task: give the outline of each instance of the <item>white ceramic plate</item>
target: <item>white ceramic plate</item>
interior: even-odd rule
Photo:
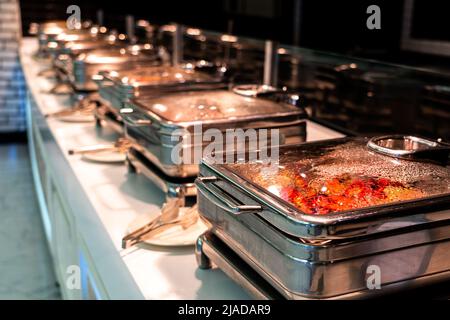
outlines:
[[[156,246],[172,247],[191,246],[195,245],[198,237],[206,231],[207,227],[205,223],[199,218],[195,224],[184,230],[181,226],[175,226],[169,229],[164,231],[150,239],[143,241],[145,243]],[[128,232],[131,232],[141,227],[152,220],[156,216],[153,214],[144,214],[139,216],[136,220],[131,223],[128,228]],[[182,215],[191,208],[184,207],[180,209],[180,214]]]
[[[119,152],[115,151],[103,151],[99,152],[82,154],[82,158],[86,160],[91,161],[102,163],[120,163],[125,162],[126,158],[126,154],[124,153]]]

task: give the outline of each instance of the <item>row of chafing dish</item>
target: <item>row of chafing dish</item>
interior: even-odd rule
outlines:
[[[192,60],[182,61],[169,57],[180,54],[173,48],[180,45],[174,41],[172,46],[159,43],[128,44],[125,37],[113,36],[101,27],[84,27],[75,31],[60,30],[56,32],[46,30],[55,26],[50,23],[39,26],[40,54],[50,54],[59,79],[69,84],[74,92],[89,92],[88,98],[96,102],[95,115],[99,126],[107,125],[126,137],[132,143],[127,155],[130,171],[144,174],[181,205],[198,194],[198,211],[209,226],[209,231],[199,238],[196,251],[200,268],[219,267],[258,298],[329,299],[369,297],[449,279],[450,273],[450,213],[449,209],[450,171],[446,163],[394,159],[367,149],[365,138],[349,138],[302,144],[306,139],[306,117],[304,99],[302,95],[266,85],[232,85],[234,80],[248,77],[248,66],[261,66],[255,44],[239,43],[238,38],[227,35],[218,36],[196,29],[184,29],[185,35],[194,40]],[[223,132],[230,128],[265,128],[280,129],[280,157],[275,167],[256,162],[250,163],[217,164],[213,159],[204,159],[201,165],[174,162],[172,151],[179,143],[184,153],[193,154],[199,145],[186,138],[189,134],[198,134],[194,126],[202,124],[202,131],[213,128]],[[391,137],[384,140],[394,150],[421,152],[436,147],[435,142],[423,143],[413,137],[401,137],[396,140]],[[176,26],[161,27],[161,34],[179,37],[181,28]],[[194,56],[200,51],[196,44],[205,49],[203,57]],[[250,80],[257,83],[263,71]],[[247,156],[262,150],[245,150]],[[449,151],[444,144],[440,149]]]
[[[71,30],[68,34],[70,40],[65,42],[64,33],[48,38],[47,49],[51,54],[54,68],[61,83],[66,83],[76,92],[86,92],[88,99],[94,100],[97,105],[95,112],[98,125],[108,125],[131,140],[133,146],[128,154],[129,165],[131,170],[137,169],[157,182],[169,195],[180,194],[188,196],[195,196],[196,190],[193,183],[198,171],[197,165],[182,165],[174,164],[171,158],[171,151],[178,141],[171,141],[174,132],[180,129],[193,132],[195,125],[201,124],[204,131],[214,127],[223,131],[233,126],[241,128],[280,128],[285,133],[283,139],[304,141],[306,137],[306,114],[297,95],[284,90],[279,90],[269,86],[243,85],[230,89],[230,73],[234,75],[246,72],[228,63],[237,59],[194,60],[173,62],[167,49],[154,43],[128,44],[124,41],[103,43],[97,40],[98,35],[92,32],[92,28],[101,29],[96,26],[78,30],[79,39],[76,38],[77,32]],[[231,45],[234,50],[241,50],[244,46],[232,37],[211,35],[211,42],[215,43],[222,38],[223,44],[227,48]],[[162,26],[162,34],[167,33],[175,37],[176,26]],[[197,37],[197,32],[188,27],[185,31],[187,35]],[[195,148],[190,141],[182,141],[183,148]],[[48,47],[62,48],[51,52]],[[56,38],[59,45],[52,45]],[[277,118],[273,114],[283,114]],[[103,37],[110,38],[106,33]]]

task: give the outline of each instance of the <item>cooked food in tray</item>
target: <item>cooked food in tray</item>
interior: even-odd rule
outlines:
[[[331,144],[323,148],[316,149],[313,145],[284,150],[275,171],[268,170],[267,165],[257,164],[233,164],[226,166],[240,176],[263,188],[271,194],[288,202],[303,213],[316,215],[329,214],[334,212],[349,211],[375,206],[384,205],[442,195],[450,193],[450,171],[445,167],[436,164],[399,160],[371,152],[367,148],[363,140],[357,140],[335,145]]]

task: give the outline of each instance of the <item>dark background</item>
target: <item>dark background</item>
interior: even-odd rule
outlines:
[[[287,75],[297,74],[297,83],[286,85],[300,91],[312,108],[314,119],[352,133],[365,134],[401,132],[450,139],[450,67],[449,58],[405,51],[400,48],[405,5],[407,0],[195,0],[188,1],[160,0],[123,0],[119,2],[78,0],[20,0],[24,33],[30,23],[58,19],[67,19],[66,7],[73,4],[80,6],[83,20],[96,20],[96,11],[103,8],[105,25],[125,32],[125,15],[132,14],[137,19],[145,19],[155,24],[176,22],[195,27],[263,39],[276,40],[284,44],[293,44],[324,51],[336,52],[348,55],[427,68],[398,68],[366,60],[358,62],[357,70],[336,69],[336,65],[345,65],[356,59],[339,57],[340,62],[320,62],[309,61],[303,56],[301,65],[288,64],[286,71],[280,65],[280,80],[283,69]],[[415,0],[412,34],[414,38],[450,40],[450,22],[444,1],[432,0]],[[368,16],[366,12],[369,5],[378,5],[381,10],[381,30],[369,30],[366,25]],[[299,17],[299,28],[295,29],[295,17]]]
[[[417,64],[434,62],[449,65],[447,59],[437,59],[400,50],[400,42],[404,0],[349,0],[343,1],[321,0],[302,0],[298,13],[295,4],[296,0],[194,0],[188,1],[160,0],[145,1],[131,0],[116,2],[101,0],[94,1],[82,0],[21,0],[23,28],[25,34],[30,23],[54,19],[67,19],[66,8],[72,4],[80,5],[83,19],[96,20],[96,11],[103,8],[105,24],[124,31],[124,16],[131,13],[138,19],[145,19],[157,24],[176,22],[202,28],[224,32],[231,31],[238,35],[277,40],[285,44],[298,44],[305,47],[388,61]],[[381,7],[382,30],[370,30],[366,28],[367,7],[373,3]],[[417,5],[424,8],[418,20],[420,24],[426,27],[429,22],[427,10],[433,10],[432,1],[419,1]],[[441,32],[449,34],[447,10],[435,11],[442,14],[434,19],[430,19],[446,26],[440,28]],[[300,16],[300,32],[297,38],[294,30],[294,15]],[[427,28],[418,28],[425,31],[414,31],[427,33]]]
[[[37,22],[52,19],[67,19],[66,8],[73,3],[81,7],[83,19],[96,19],[96,9],[104,9],[105,23],[123,30],[125,14],[132,14],[139,18],[147,19],[155,23],[166,23],[174,21],[202,28],[226,32],[229,25],[229,21],[233,21],[233,33],[264,39],[271,38],[288,44],[293,43],[293,17],[299,13],[294,11],[295,0],[196,0],[187,1],[161,0],[144,1],[130,0],[120,2],[114,2],[102,0],[91,1],[83,0],[21,0],[23,22],[25,27],[31,22]],[[386,1],[347,0],[343,1],[321,0],[303,0],[301,7],[301,29],[300,44],[304,46],[332,50],[345,51],[354,50],[360,47],[371,49],[396,49],[400,35],[401,17],[403,1],[394,0]],[[366,8],[372,4],[378,4],[382,10],[382,30],[371,31],[366,28]]]

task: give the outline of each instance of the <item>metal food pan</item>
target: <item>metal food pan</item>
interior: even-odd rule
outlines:
[[[445,253],[450,247],[450,220],[424,224],[419,227],[399,228],[397,232],[375,237],[368,237],[336,244],[324,242],[315,244],[305,243],[276,229],[269,223],[255,214],[236,215],[218,205],[210,189],[206,189],[200,183],[198,194],[199,213],[211,224],[211,231],[217,236],[265,279],[288,299],[327,298],[359,292],[364,295],[370,293],[366,283],[368,267],[374,265],[381,269],[382,288],[386,285],[406,281],[404,286],[408,286],[407,281],[450,270],[450,260]],[[221,199],[232,202],[233,197],[226,194],[220,194]],[[218,189],[213,189],[217,196]]]
[[[431,190],[431,186],[438,193],[424,196],[405,201],[398,201],[382,205],[365,207],[326,214],[308,214],[242,175],[229,168],[229,165],[215,164],[206,158],[201,165],[200,176],[209,177],[208,186],[220,188],[244,205],[227,210],[237,210],[237,213],[246,213],[245,206],[258,208],[250,212],[257,214],[285,233],[305,239],[341,241],[394,230],[403,227],[411,227],[418,226],[435,221],[444,221],[449,219],[449,212],[450,198],[446,182],[449,178],[449,168],[431,164],[407,162],[383,158],[382,160],[389,165],[382,170],[383,174],[397,175],[396,170],[409,177],[429,178],[427,173],[437,169],[440,175],[432,181],[433,185],[429,181],[422,186]],[[322,151],[349,143],[357,144],[360,152],[367,153],[359,146],[367,139],[351,138],[343,138],[280,148],[280,155],[289,157],[292,150],[308,157],[319,157],[309,167],[316,171],[319,165],[327,166],[331,165],[333,170],[352,170],[360,173],[361,167],[353,167],[359,163],[355,153],[350,149],[349,155],[356,158],[354,163],[349,160],[345,163],[329,162],[337,159],[334,153],[328,153],[328,158],[323,157]],[[377,170],[381,169],[368,161],[363,170]],[[251,179],[257,179],[256,174],[252,174]],[[251,169],[251,164],[242,164],[247,167]],[[288,160],[287,164],[297,162]],[[370,161],[373,154],[368,154]],[[410,167],[415,170],[409,172]],[[306,170],[307,175],[312,173]],[[394,166],[390,167],[391,162]]]
[[[199,267],[203,269],[209,269],[214,267],[219,268],[233,280],[240,285],[246,290],[255,298],[261,300],[281,300],[290,297],[280,293],[284,291],[281,287],[276,287],[254,270],[254,264],[247,263],[211,231],[208,231],[198,238],[196,246],[196,257]],[[448,299],[448,280],[450,276],[450,271],[445,271],[417,278],[383,285],[380,290],[368,290],[367,288],[349,293],[325,298],[315,298],[313,299],[337,300],[372,299],[390,299],[403,298]],[[295,296],[300,300],[308,300],[312,299],[311,297]]]
[[[132,100],[126,103],[127,109],[133,112],[122,114],[125,124],[125,131],[128,138],[135,143],[136,147],[142,153],[166,174],[170,176],[179,177],[197,176],[198,172],[198,165],[186,164],[183,163],[179,164],[174,163],[172,159],[172,153],[173,149],[177,144],[182,143],[181,149],[191,149],[191,155],[194,155],[195,148],[202,147],[193,145],[191,141],[186,141],[184,138],[179,141],[174,140],[172,134],[182,129],[193,131],[194,124],[199,124],[199,122],[179,123],[162,119],[161,117],[148,110],[144,104],[136,100]],[[306,114],[303,109],[299,107],[296,111],[289,114],[266,114],[263,116],[248,116],[237,119],[223,119],[219,121],[211,120],[202,122],[203,129],[213,128],[217,128],[224,131],[228,128],[258,128],[279,129],[281,139],[280,144],[291,143],[298,143],[306,141]],[[220,90],[216,92],[221,92],[224,90]]]

